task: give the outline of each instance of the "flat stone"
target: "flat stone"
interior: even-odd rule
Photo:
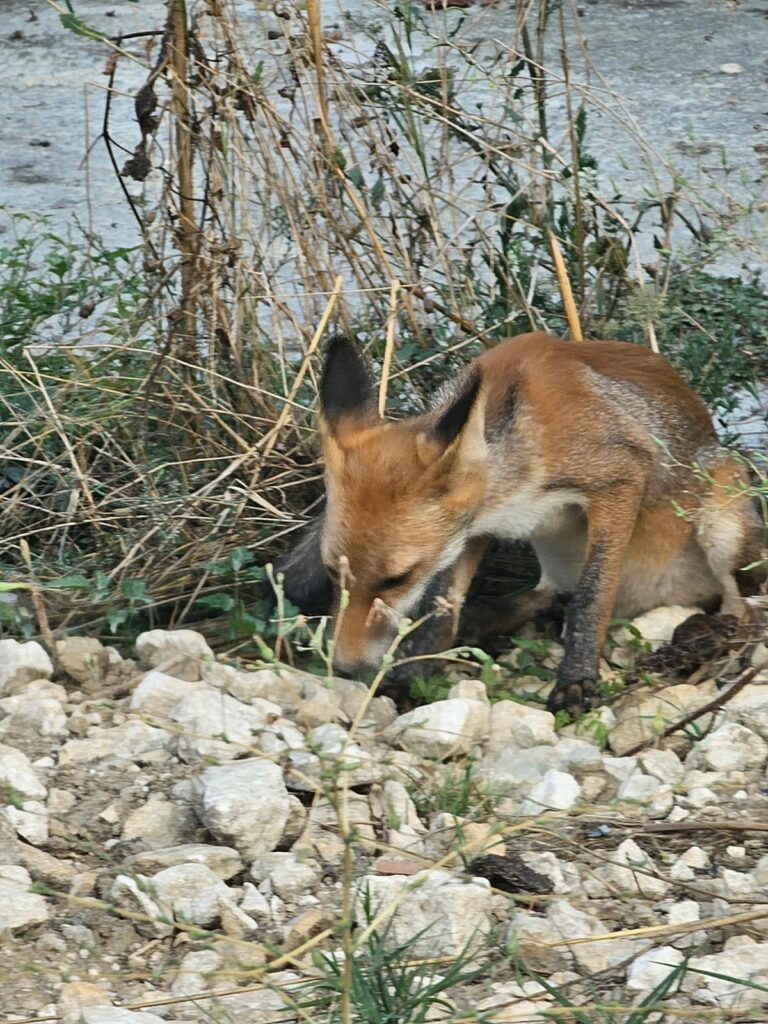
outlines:
[[[225,881],[244,870],[243,863],[237,851],[231,847],[200,844],[188,844],[159,849],[155,849],[132,855],[127,861],[136,872],[146,874],[153,874],[165,868],[187,863],[202,864],[219,877]]]
[[[229,761],[241,757],[259,743],[259,737],[270,723],[280,718],[282,709],[271,702],[255,698],[250,704],[243,703],[228,695],[206,687],[182,698],[172,710],[171,717],[178,730],[176,748],[179,758],[188,763],[200,760]]]
[[[129,720],[114,728],[94,728],[87,738],[71,740],[64,744],[59,753],[59,766],[65,766],[102,761],[132,761],[140,764],[161,762],[168,759],[172,736],[164,729],[153,727],[139,720]]]
[[[132,711],[166,720],[181,699],[205,686],[204,682],[179,679],[158,670],[152,670],[144,675],[132,693],[129,706]]]
[[[768,757],[768,744],[763,738],[744,726],[734,722],[726,722],[710,733],[695,745],[686,762],[686,767],[703,767],[722,772],[762,767]]]

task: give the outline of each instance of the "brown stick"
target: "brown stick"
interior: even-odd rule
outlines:
[[[193,162],[188,77],[188,26],[186,0],[172,0],[169,15],[169,65],[172,71],[172,106],[176,129],[176,154],[179,200],[179,224],[177,234],[177,244],[181,257],[181,312],[178,329],[181,340],[178,353],[192,364],[197,363],[195,303],[194,289],[197,259],[196,239],[197,229],[194,217],[193,186]]]

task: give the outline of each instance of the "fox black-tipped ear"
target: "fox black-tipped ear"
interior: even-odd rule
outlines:
[[[468,422],[478,396],[482,382],[482,373],[476,366],[470,373],[461,390],[439,417],[433,429],[433,437],[443,448],[447,448],[458,436]]]
[[[335,335],[326,343],[325,356],[320,385],[320,406],[323,417],[331,427],[350,416],[366,416],[372,413],[374,406],[373,386],[367,366],[354,343],[347,336]]]

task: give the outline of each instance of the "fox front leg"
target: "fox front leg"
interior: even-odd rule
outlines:
[[[564,636],[565,650],[548,703],[548,709],[553,712],[564,710],[573,718],[579,717],[593,705],[595,688],[599,675],[599,659],[605,640],[621,575],[622,566],[636,520],[641,490],[639,486],[621,493],[613,492],[607,501],[593,504],[588,513],[588,530],[586,556],[579,580],[566,612]]]

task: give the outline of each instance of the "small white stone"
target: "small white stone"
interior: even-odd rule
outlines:
[[[49,677],[53,674],[53,667],[50,658],[42,646],[37,641],[21,642],[12,639],[0,639],[0,694],[9,693],[15,688],[29,681]]]
[[[5,814],[18,835],[34,846],[44,846],[49,840],[48,823],[48,810],[42,802],[33,800],[23,801],[20,808],[9,806],[5,808]]]
[[[355,915],[359,924],[367,924],[362,897],[364,892],[376,913],[388,907],[396,908],[387,927],[386,942],[392,947],[408,945],[409,955],[416,957],[453,956],[465,951],[470,944],[481,942],[490,925],[492,894],[487,879],[476,879],[466,882],[442,870],[433,869],[410,876],[366,876],[356,902]]]
[[[153,727],[139,720],[130,720],[114,728],[103,728],[93,729],[85,739],[70,740],[63,745],[59,753],[59,766],[65,766],[102,761],[108,762],[129,761],[136,761],[140,763],[161,763],[169,759],[169,749],[172,739],[171,735],[163,729]]]
[[[221,898],[232,900],[233,894],[221,878],[203,864],[186,863],[163,869],[147,880],[146,885],[154,900],[177,920],[202,926],[211,925],[219,916]]]
[[[520,748],[529,748],[541,745],[554,746],[559,741],[554,729],[554,715],[547,711],[510,700],[504,700],[494,704],[490,711],[490,728],[488,740],[488,750],[493,754],[510,745]]]
[[[733,62],[727,62],[720,65],[719,69],[722,74],[729,75],[737,75],[743,73],[743,67],[739,63]]]
[[[631,990],[646,993],[658,986],[684,958],[683,953],[671,946],[662,946],[643,953],[634,960],[627,969],[627,987]]]
[[[742,725],[732,722],[726,722],[697,743],[687,760],[688,767],[706,767],[718,772],[724,772],[762,767],[768,757],[768,743],[754,732]]]
[[[201,680],[201,664],[208,659],[213,660],[213,653],[207,642],[201,634],[192,630],[181,630],[169,631],[157,629],[145,632],[138,636],[135,644],[138,657],[151,666],[178,678],[193,681]]]
[[[204,759],[230,761],[259,746],[259,736],[270,722],[280,717],[281,708],[272,702],[255,699],[251,704],[245,704],[228,695],[206,687],[195,691],[182,698],[172,710],[171,718],[178,728],[176,747],[179,758],[188,763]]]
[[[24,798],[38,800],[45,800],[47,793],[47,789],[39,780],[29,760],[25,754],[15,748],[0,744],[0,786]]]
[[[399,716],[391,727],[396,742],[404,749],[423,757],[439,759],[468,753],[487,736],[489,724],[489,707],[481,701],[464,698],[455,698],[431,703]]]
[[[746,858],[746,850],[744,846],[731,845],[731,846],[726,847],[727,854],[734,859],[739,860]]]
[[[570,809],[578,800],[581,794],[581,787],[574,777],[567,773],[551,768],[545,775],[542,780],[533,787],[528,796],[521,804],[518,813],[522,815],[538,815],[549,809],[562,810]]]
[[[0,870],[0,933],[6,930],[11,930],[45,922],[49,917],[46,900],[43,896],[29,892],[32,880],[27,870],[19,866],[1,865]]]
[[[204,682],[183,680],[157,670],[153,670],[145,674],[134,690],[129,705],[132,711],[161,718],[167,718],[173,709],[182,698],[206,685]]]

